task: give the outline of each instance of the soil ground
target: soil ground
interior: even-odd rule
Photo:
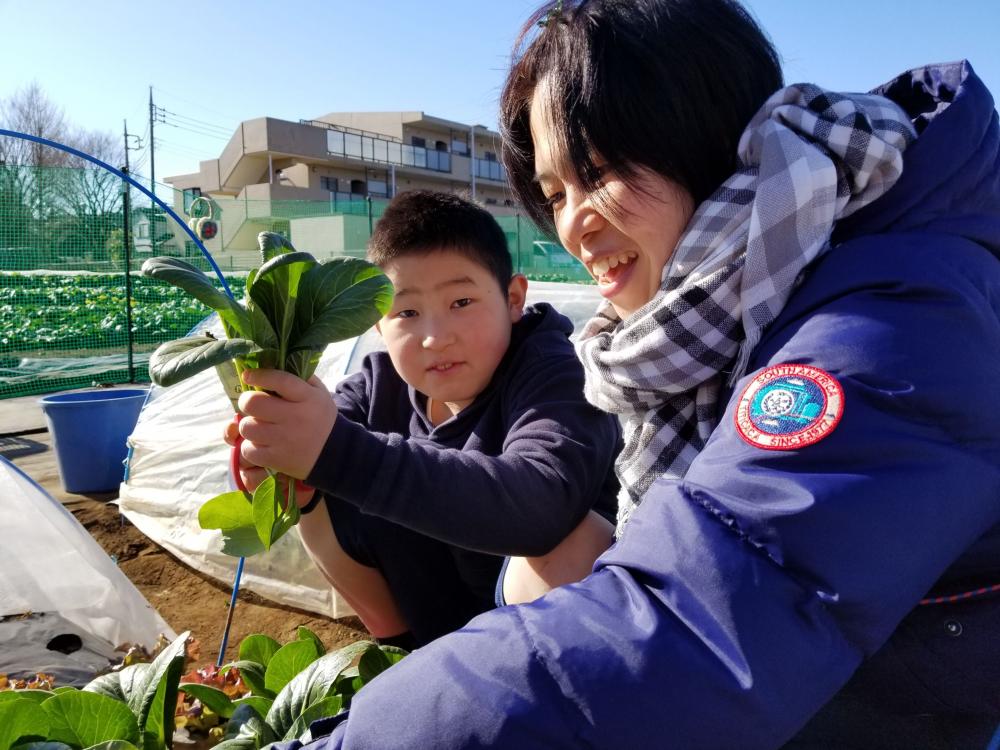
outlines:
[[[189,630],[198,642],[203,660],[213,660],[217,657],[229,608],[231,588],[183,564],[145,536],[118,513],[117,507],[99,496],[79,496],[79,500],[65,505],[105,550],[116,557],[120,568],[175,631]],[[330,650],[368,636],[358,618],[333,619],[273,603],[251,592],[241,592],[237,601],[229,637],[226,660],[236,659],[236,648],[243,637],[252,633],[265,633],[282,643],[296,638],[296,628],[302,624],[314,631]]]
[[[206,663],[217,659],[229,608],[231,582],[219,582],[182,563],[144,535],[119,514],[113,494],[80,495],[64,492],[59,478],[55,453],[35,396],[0,401],[0,454],[10,460],[73,513],[107,553],[115,557],[121,569],[173,629],[178,633],[189,630],[198,643],[201,660]],[[243,637],[252,633],[265,633],[283,643],[296,637],[296,628],[302,624],[315,631],[329,650],[369,636],[361,622],[354,617],[337,620],[271,602],[251,592],[241,592],[236,603],[226,656],[226,661],[236,659],[236,648]]]

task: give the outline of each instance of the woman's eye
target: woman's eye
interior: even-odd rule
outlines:
[[[564,192],[556,192],[545,198],[545,204],[548,209],[552,211],[556,210],[565,198]]]
[[[613,169],[607,164],[595,164],[586,170],[588,180],[593,184],[596,189],[603,188],[608,179],[613,176]]]
[[[462,298],[457,300],[453,303],[453,307],[460,308],[468,306],[472,303],[472,298]]]
[[[409,309],[405,309],[407,310],[402,310],[397,313],[396,317],[405,319],[409,318],[416,317],[417,313],[415,310]]]

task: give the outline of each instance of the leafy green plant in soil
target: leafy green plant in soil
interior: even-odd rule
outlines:
[[[262,634],[249,635],[240,645],[238,660],[219,669],[211,667],[184,673],[188,633],[183,633],[148,663],[132,664],[94,679],[80,690],[73,688],[0,690],[0,750],[170,750],[176,728],[213,728],[209,734],[226,750],[259,750],[274,742],[295,739],[308,740],[308,727],[313,721],[345,710],[363,685],[407,655],[405,651],[367,641],[357,642],[328,654],[317,635],[301,626],[296,640],[283,645]],[[192,718],[210,718],[199,723]]]
[[[180,288],[219,314],[227,339],[217,339],[209,334],[187,337],[162,344],[150,358],[149,370],[152,381],[166,387],[214,366],[229,396],[234,400],[241,387],[241,374],[247,368],[276,368],[307,379],[314,373],[323,350],[330,343],[353,337],[370,328],[391,306],[393,290],[388,278],[373,264],[354,258],[336,258],[319,264],[309,253],[297,252],[283,236],[265,231],[258,238],[263,263],[247,275],[246,295],[242,303],[219,291],[200,270],[176,258],[155,258],[145,261],[142,273]],[[222,531],[223,551],[234,556],[249,556],[268,549],[300,519],[294,496],[296,483],[273,473],[250,494],[240,491],[225,493],[206,502],[198,512],[201,527]]]

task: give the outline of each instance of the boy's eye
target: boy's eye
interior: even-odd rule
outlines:
[[[417,313],[415,310],[409,309],[405,309],[407,310],[402,310],[396,313],[396,317],[405,319],[409,318],[416,317]]]
[[[472,298],[462,298],[457,300],[453,303],[453,307],[460,308],[468,306],[472,303]]]

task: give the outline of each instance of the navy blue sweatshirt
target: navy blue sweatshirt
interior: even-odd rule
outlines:
[[[617,420],[587,404],[583,395],[584,373],[569,340],[573,324],[546,303],[527,308],[521,321],[513,325],[510,347],[485,390],[463,411],[436,427],[426,418],[426,397],[407,385],[398,375],[385,351],[368,355],[361,371],[339,383],[334,394],[340,414],[307,482],[371,514],[458,547],[499,555],[539,556],[552,550],[593,507],[613,519],[618,485],[613,474],[613,461],[621,441]]]

